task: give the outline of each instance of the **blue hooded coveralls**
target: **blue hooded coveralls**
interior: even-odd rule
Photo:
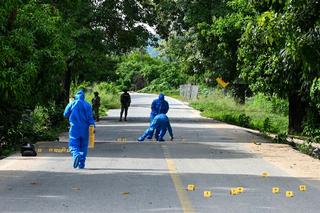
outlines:
[[[161,114],[159,113],[165,114],[167,113],[169,109],[169,105],[167,101],[165,100],[164,99],[164,94],[160,93],[158,99],[153,100],[151,107],[150,122],[151,123],[156,115]]]
[[[155,116],[150,126],[144,133],[141,137],[138,138],[138,141],[143,141],[146,137],[151,138],[152,138],[154,130],[156,130],[155,137],[157,141],[164,141],[163,137],[164,137],[168,129],[168,131],[172,139],[173,139],[173,134],[169,119],[165,114],[161,113],[161,114]]]
[[[84,168],[88,149],[89,129],[89,125],[95,125],[91,106],[88,102],[84,100],[84,93],[82,89],[75,95],[75,100],[68,104],[65,109],[64,113],[64,117],[69,119],[70,126],[69,135],[69,149],[74,161],[79,159],[79,165],[78,163],[79,168]],[[75,164],[74,167],[78,167]]]
[[[161,114],[159,113],[165,114],[167,113],[169,109],[169,105],[167,101],[165,100],[164,99],[164,94],[160,93],[158,99],[153,100],[153,101],[151,105],[150,121],[150,125],[151,124],[156,115]],[[148,136],[148,139],[152,139],[153,131],[151,135],[152,136]]]

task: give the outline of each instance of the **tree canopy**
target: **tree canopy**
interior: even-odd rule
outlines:
[[[27,111],[32,111],[38,106],[48,106],[52,104],[62,107],[69,101],[71,82],[96,81],[116,82],[119,86],[135,88],[133,82],[141,81],[141,86],[151,86],[159,89],[176,87],[181,83],[190,82],[214,86],[216,77],[221,77],[232,84],[236,92],[240,83],[254,92],[262,92],[270,96],[277,96],[289,100],[289,131],[294,132],[301,132],[306,122],[312,118],[314,124],[320,123],[319,109],[320,79],[319,65],[320,61],[320,5],[318,0],[197,0],[128,0],[124,1],[112,0],[67,0],[63,1],[49,0],[14,0],[0,2],[0,129],[2,137],[8,137]],[[159,47],[161,54],[158,58],[152,58],[141,51],[150,43]]]
[[[188,65],[187,74],[196,76],[197,82],[215,83],[214,78],[221,76],[229,82],[244,82],[253,92],[262,92],[271,96],[275,95],[289,100],[289,131],[294,132],[301,132],[306,116],[311,113],[319,117],[319,113],[315,113],[314,103],[318,94],[319,70],[319,38],[320,8],[318,0],[274,0],[229,0],[225,1],[213,1],[215,6],[206,5],[207,1],[193,1],[188,9],[182,7],[184,1],[168,1],[177,6],[179,15],[174,16],[175,20],[180,20],[181,26],[178,30],[171,30],[163,47],[164,52],[168,55],[171,60],[176,60]],[[197,4],[206,7],[199,10],[189,11]],[[190,20],[195,21],[189,26]],[[210,18],[206,18],[206,13]]]
[[[1,135],[0,140],[9,140],[10,132],[17,130],[16,126],[21,120],[22,115],[33,110],[38,105],[45,106],[53,103],[62,107],[68,102],[71,82],[88,80],[97,81],[115,81],[116,75],[114,71],[116,67],[113,55],[126,53],[136,48],[145,46],[148,42],[153,40],[153,35],[145,28],[144,24],[154,25],[153,10],[154,6],[146,0],[111,1],[69,0],[63,1],[41,0],[14,0],[12,1],[1,1],[0,8],[0,114],[0,127]]]

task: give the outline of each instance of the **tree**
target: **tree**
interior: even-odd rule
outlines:
[[[104,78],[105,81],[112,80],[116,78],[114,62],[112,55],[125,53],[137,47],[145,46],[152,36],[144,26],[146,23],[153,25],[154,21],[152,12],[153,6],[147,1],[137,1],[133,0],[123,1],[118,1],[114,0],[108,1],[92,1],[88,0],[64,1],[56,1],[42,0],[46,3],[51,3],[53,7],[58,9],[61,13],[65,24],[61,28],[63,32],[66,43],[64,51],[67,66],[65,70],[64,75],[62,100],[58,100],[63,104],[68,103],[71,81],[77,79],[78,81],[89,80],[101,80]]]
[[[160,34],[166,41],[161,43],[162,54],[169,58],[172,61],[178,61],[184,65],[185,71],[190,77],[189,81],[196,83],[201,83],[208,82],[208,79],[212,79],[212,64],[210,60],[211,54],[213,52],[210,48],[212,43],[208,44],[208,40],[202,36],[204,26],[210,25],[208,24],[212,22],[212,16],[221,16],[226,13],[225,2],[220,0],[210,1],[200,0],[202,1],[179,0],[177,1],[160,1],[156,7],[158,18],[158,27]]]
[[[289,132],[301,132],[304,119],[310,106],[310,90],[313,80],[319,76],[318,67],[320,62],[318,48],[319,50],[319,33],[320,9],[318,1],[314,0],[297,0],[295,1],[289,0],[285,2],[279,1],[265,1],[264,7],[265,11],[258,13],[257,18],[247,25],[246,30],[241,39],[239,55],[241,63],[239,65],[243,77],[249,81],[253,90],[258,91],[262,91],[268,94],[276,94],[289,100]],[[255,7],[261,11],[261,2]]]
[[[155,6],[146,0],[110,1],[70,0],[63,1],[49,0],[15,0],[2,2],[0,6],[0,114],[0,147],[4,139],[10,147],[21,140],[23,133],[32,134],[30,129],[23,132],[19,127],[25,127],[24,120],[29,119],[32,111],[39,106],[44,106],[43,110],[54,108],[55,110],[48,112],[50,119],[55,116],[62,120],[61,112],[57,109],[62,109],[69,100],[70,86],[72,81],[115,81],[117,77],[115,71],[118,58],[115,54],[123,54],[137,47],[145,46],[152,37],[146,28],[146,24],[154,25],[153,10]]]
[[[181,68],[180,64],[175,63],[164,60],[160,57],[154,58],[142,51],[135,51],[122,58],[122,60],[119,64],[117,69],[117,73],[119,76],[119,84],[123,87],[128,89],[139,90],[145,87],[150,90],[155,91],[167,90],[177,88],[182,82],[186,82],[184,76],[181,72]]]
[[[247,23],[251,19],[254,12],[247,0],[231,0],[226,2],[222,1],[207,2],[199,1],[192,1],[193,7],[181,11],[189,11],[184,13],[185,27],[184,33],[180,34],[174,31],[169,37],[167,41],[163,46],[163,50],[170,58],[174,58],[182,63],[186,64],[186,70],[189,75],[194,75],[195,83],[205,83],[209,85],[216,85],[216,77],[223,77],[223,79],[231,83],[237,100],[243,100],[238,102],[244,102],[245,98],[245,92],[247,85],[242,83],[243,79],[239,79],[239,71],[237,68],[238,60],[237,56],[239,44],[239,41]]]
[[[17,130],[16,126],[20,122],[22,115],[27,109],[32,111],[37,104],[47,105],[59,94],[61,78],[65,65],[62,49],[62,38],[59,29],[62,20],[58,11],[53,11],[49,5],[40,5],[34,1],[28,1],[24,2],[18,1],[6,1],[2,6],[0,10],[1,15],[0,42],[0,58],[1,62],[0,67],[0,117],[1,135],[7,137],[14,134]]]

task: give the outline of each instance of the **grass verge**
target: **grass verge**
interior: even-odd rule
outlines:
[[[203,116],[229,123],[238,125],[244,127],[255,129],[265,132],[277,133],[282,133],[287,131],[288,122],[286,103],[281,100],[270,100],[266,97],[260,94],[251,98],[247,99],[245,104],[241,105],[236,103],[233,98],[229,96],[219,92],[214,92],[206,97],[201,97],[197,100],[191,102],[191,106],[200,111],[201,111]],[[279,105],[283,107],[283,109],[279,111]]]

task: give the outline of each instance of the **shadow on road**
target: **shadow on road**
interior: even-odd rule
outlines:
[[[113,143],[109,142],[101,143],[96,143],[94,150],[89,150],[88,157],[100,157],[117,158],[128,159],[132,158],[145,159],[165,159],[164,155],[160,147],[165,144],[171,150],[172,154],[171,159],[233,159],[254,158],[257,156],[242,150],[234,150],[227,146],[221,144],[191,143],[159,142],[125,143],[117,142]],[[43,151],[37,155],[38,158],[45,157],[54,157],[71,156],[66,150],[67,148],[67,143],[52,143],[48,142],[48,143],[37,144],[36,148]],[[49,149],[53,147],[56,147],[50,153]],[[64,152],[59,152],[62,148],[66,148]],[[29,158],[21,158],[21,160],[27,159]],[[58,152],[52,152],[56,150]]]
[[[129,115],[127,122],[119,122],[119,117],[104,117],[100,118],[100,122],[97,122],[97,125],[102,124],[111,124],[107,122],[109,122],[122,124],[131,123],[148,123],[150,122],[150,118],[148,117],[130,117]],[[178,123],[191,123],[206,124],[223,123],[221,122],[216,120],[204,118],[197,118],[189,117],[191,118],[185,117],[177,117],[171,116],[169,117],[171,124]]]
[[[158,212],[182,212],[175,188],[167,171],[147,170],[135,171],[131,169],[114,168],[76,170],[72,172],[15,171],[0,171],[1,176],[9,177],[0,185],[0,204],[2,212],[26,212],[28,206],[32,212]],[[179,173],[184,187],[189,183],[194,183],[197,191],[187,192],[193,206],[197,212],[292,212],[318,212],[320,204],[317,200],[319,191],[308,185],[308,192],[300,192],[296,189],[301,182],[297,179],[286,177],[273,177],[263,178],[259,175],[223,174],[201,174]],[[231,187],[243,186],[245,190],[242,194],[233,196],[228,193]],[[214,193],[212,199],[204,199],[202,194],[204,190],[210,190]],[[292,190],[296,195],[292,198],[286,198],[284,194],[285,190]],[[281,194],[272,194],[271,190],[275,185],[281,188]]]

